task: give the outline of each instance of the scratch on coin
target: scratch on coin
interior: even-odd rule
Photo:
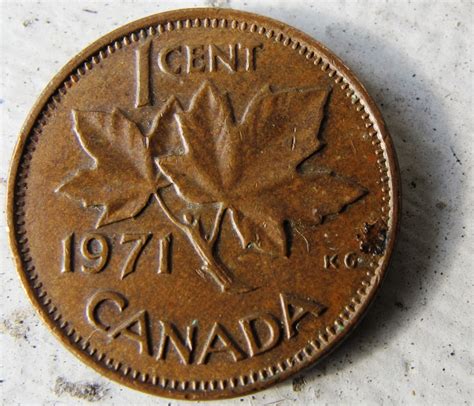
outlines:
[[[354,154],[357,155],[357,151],[354,144],[352,138],[350,141]]]
[[[309,254],[310,251],[310,245],[308,239],[299,231],[297,227],[294,227],[295,231],[302,237],[305,242],[306,246],[306,249]]]

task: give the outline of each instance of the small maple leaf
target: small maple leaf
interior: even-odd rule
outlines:
[[[103,206],[103,212],[97,223],[97,227],[119,221],[136,216],[146,205],[150,197],[158,188],[168,184],[167,180],[159,174],[147,145],[146,139],[135,123],[127,119],[120,110],[116,109],[111,113],[89,111],[72,111],[73,130],[81,147],[95,162],[92,167],[78,171],[73,177],[62,184],[57,190],[71,198],[82,202],[85,207],[96,206]]]
[[[160,169],[174,184],[179,194],[187,200],[198,204],[219,202],[223,204],[229,212],[232,223],[243,248],[251,246],[265,252],[286,256],[287,246],[284,225],[285,220],[298,220],[319,223],[324,216],[337,213],[367,192],[355,182],[327,170],[315,168],[309,173],[300,172],[297,167],[322,146],[318,134],[329,92],[329,89],[313,88],[272,91],[268,86],[259,91],[249,104],[240,122],[234,119],[229,101],[208,82],[204,82],[192,99],[188,110],[176,114],[185,153],[179,155],[158,157],[156,161]]]

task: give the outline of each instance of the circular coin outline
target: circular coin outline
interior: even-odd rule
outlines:
[[[11,163],[7,191],[7,214],[10,245],[14,255],[16,266],[26,293],[43,320],[61,342],[82,361],[104,376],[131,388],[155,395],[181,399],[207,400],[227,398],[250,394],[283,380],[320,360],[337,346],[353,330],[363,317],[374,298],[386,273],[394,248],[399,226],[400,200],[400,178],[395,150],[380,112],[364,87],[346,65],[327,48],[312,38],[287,24],[256,14],[228,9],[206,8],[191,8],[174,10],[149,16],[127,24],[105,35],[81,51],[60,70],[43,91],[30,112],[20,132]],[[104,53],[113,52],[112,45],[118,42],[126,44],[136,41],[139,34],[154,35],[162,30],[193,28],[195,23],[211,29],[217,27],[252,32],[291,47],[296,52],[328,73],[335,83],[345,87],[348,97],[354,97],[353,107],[358,109],[371,137],[378,142],[373,146],[381,151],[381,180],[387,196],[389,218],[386,250],[375,271],[370,282],[357,291],[358,299],[351,302],[351,311],[347,319],[335,320],[335,325],[341,322],[345,329],[332,332],[331,326],[326,328],[327,335],[315,339],[319,344],[310,349],[304,348],[295,355],[291,365],[271,366],[262,369],[266,374],[251,371],[248,375],[207,382],[202,381],[194,390],[190,382],[150,382],[147,376],[139,373],[135,377],[116,371],[111,365],[106,365],[107,357],[99,359],[96,353],[90,354],[80,347],[81,338],[69,324],[50,310],[52,305],[36,275],[28,275],[34,269],[25,244],[27,240],[18,222],[23,210],[17,203],[26,184],[26,179],[18,179],[21,161],[35,150],[28,149],[28,141],[38,136],[34,131],[36,125],[47,119],[50,108],[81,74],[81,70],[88,70]],[[225,28],[218,24],[226,20]]]

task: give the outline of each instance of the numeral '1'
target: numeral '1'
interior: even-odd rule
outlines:
[[[72,261],[73,253],[74,233],[72,233],[62,240],[62,249],[63,253],[62,257],[63,259],[61,267],[61,272],[64,273],[72,272]]]
[[[150,64],[149,55],[151,40],[148,41],[140,45],[138,49],[137,48],[135,52],[136,64],[136,96],[135,107],[142,107],[150,104],[150,94],[149,90],[150,74]]]

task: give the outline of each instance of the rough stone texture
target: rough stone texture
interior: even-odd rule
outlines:
[[[472,326],[473,201],[474,191],[473,172],[472,45],[473,6],[471,2],[428,3],[336,2],[317,2],[264,0],[243,2],[234,0],[193,2],[103,2],[77,1],[2,2],[0,7],[2,68],[0,101],[1,121],[0,152],[0,228],[5,229],[5,195],[9,160],[21,125],[40,92],[60,67],[92,41],[116,27],[140,17],[171,8],[193,6],[224,6],[251,11],[282,20],[310,34],[340,55],[365,84],[382,110],[397,147],[403,183],[403,217],[399,242],[390,271],[378,299],[355,333],[334,353],[309,371],[272,389],[247,397],[220,403],[228,405],[305,404],[472,404],[473,333]],[[1,354],[0,391],[3,404],[66,404],[149,405],[186,403],[157,399],[112,383],[85,366],[59,344],[39,319],[23,292],[12,262],[5,233],[0,232],[0,282],[2,297],[0,316],[0,340]]]

